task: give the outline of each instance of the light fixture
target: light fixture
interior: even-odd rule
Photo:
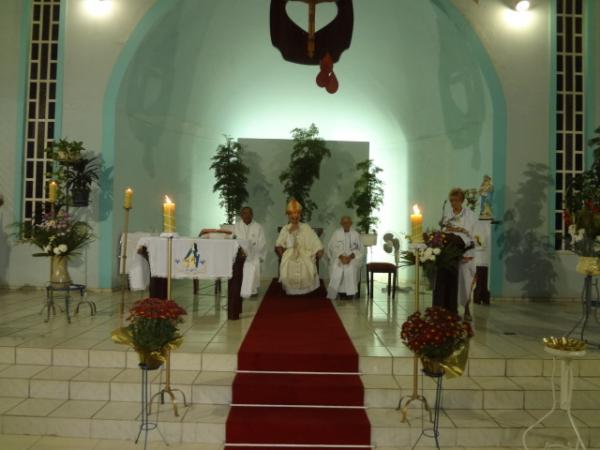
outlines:
[[[101,18],[109,15],[111,11],[113,5],[111,0],[85,0],[84,5],[86,12],[90,15],[94,17]]]
[[[523,12],[529,10],[530,6],[531,6],[530,1],[526,0],[520,0],[516,2],[515,6],[515,10],[518,12]]]

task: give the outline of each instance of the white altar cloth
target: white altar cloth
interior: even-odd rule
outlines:
[[[232,266],[240,246],[244,248],[243,243],[230,239],[208,239],[181,237],[173,237],[172,269],[172,279],[195,278],[200,279],[223,278],[232,278]],[[138,248],[146,247],[149,256],[150,268],[153,277],[167,278],[167,259],[168,237],[146,237],[138,240]]]

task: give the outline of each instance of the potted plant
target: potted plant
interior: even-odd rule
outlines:
[[[112,340],[117,343],[132,346],[138,354],[140,365],[150,370],[158,369],[166,360],[168,351],[178,348],[183,340],[178,328],[179,324],[183,322],[183,316],[188,313],[173,300],[164,300],[156,298],[147,298],[136,301],[130,310],[130,314],[127,320],[131,323],[126,327],[120,328],[112,332]]]
[[[60,140],[52,143],[46,151],[49,158],[53,159],[56,163],[53,169],[52,173],[48,174],[49,178],[56,179],[61,187],[60,191],[59,205],[64,204],[79,207],[85,207],[89,205],[89,197],[93,184],[98,183],[101,166],[99,157],[86,154],[82,141],[69,141],[65,139]]]
[[[280,181],[283,185],[283,189],[287,196],[287,200],[294,198],[303,206],[303,217],[308,223],[311,220],[313,211],[319,208],[311,198],[310,193],[312,186],[316,180],[320,178],[320,167],[324,158],[332,156],[330,150],[327,148],[325,140],[319,137],[319,131],[315,124],[311,124],[308,129],[296,128],[291,131],[294,143],[289,165],[287,169],[282,172],[279,177]]]
[[[246,186],[249,169],[243,162],[243,148],[241,144],[229,136],[225,136],[226,142],[218,146],[216,153],[211,159],[212,163],[210,167],[214,172],[215,180],[213,187],[213,192],[219,192],[220,204],[225,210],[227,225],[232,226],[236,216],[244,204],[247,200],[249,196]],[[222,228],[228,228],[226,225]]]
[[[473,335],[473,331],[469,323],[462,320],[459,316],[439,307],[431,307],[426,309],[424,316],[419,312],[412,313],[403,324],[401,331],[401,338],[404,344],[421,359],[424,371],[427,375],[440,376],[445,373],[460,376],[464,371],[468,353],[468,341]]]
[[[40,223],[27,222],[19,226],[19,242],[32,244],[43,251],[32,254],[36,257],[51,257],[51,277],[50,281],[53,286],[58,288],[70,286],[71,280],[68,270],[68,260],[95,239],[91,227],[85,222],[74,220],[63,208],[56,213],[50,212],[43,215]]]
[[[590,146],[596,146],[593,150],[594,161],[591,167],[584,172],[575,176],[567,188],[564,213],[564,219],[568,232],[565,236],[567,247],[580,256],[577,266],[577,272],[587,275],[600,275],[600,126],[595,130],[596,136],[589,141]]]
[[[346,202],[346,207],[355,209],[358,220],[357,227],[361,232],[361,238],[364,246],[372,246],[376,244],[377,240],[377,235],[374,228],[380,220],[374,215],[383,202],[383,183],[378,175],[383,170],[375,165],[372,160],[368,159],[357,163],[356,169],[359,173],[359,177],[355,183],[353,192]]]

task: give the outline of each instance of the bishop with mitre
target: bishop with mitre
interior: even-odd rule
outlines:
[[[289,223],[282,228],[277,239],[275,250],[281,258],[279,280],[288,295],[301,295],[314,291],[319,287],[320,283],[316,262],[323,254],[323,246],[317,235],[309,225],[301,222],[302,205],[296,200],[292,198],[288,203],[286,211]]]

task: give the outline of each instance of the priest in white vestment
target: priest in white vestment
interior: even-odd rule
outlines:
[[[243,276],[241,290],[241,296],[245,299],[257,294],[260,283],[260,271],[261,263],[265,261],[266,242],[263,228],[260,224],[253,220],[253,209],[247,206],[240,211],[240,220],[234,226],[233,234],[236,239],[242,240],[248,242],[248,247],[244,249],[246,257],[243,269]]]
[[[281,259],[279,280],[288,295],[301,295],[314,291],[319,287],[320,283],[316,262],[323,254],[323,247],[317,235],[309,225],[300,222],[302,207],[298,201],[291,199],[286,210],[289,223],[282,228],[277,239],[275,249]]]
[[[330,279],[327,293],[327,297],[332,300],[336,299],[339,293],[352,297],[356,295],[359,278],[364,252],[364,248],[361,242],[359,233],[352,229],[352,221],[350,217],[344,215],[340,222],[341,227],[334,232],[327,246],[327,255],[330,261]]]
[[[450,191],[449,198],[450,207],[446,208],[444,213],[442,230],[457,235],[462,240],[465,245],[466,250],[460,263],[458,269],[458,282],[457,305],[465,308],[465,314],[469,316],[469,303],[474,285],[474,280],[476,271],[476,267],[474,257],[474,239],[477,222],[477,218],[473,211],[463,206],[465,197],[464,192],[457,188]]]

